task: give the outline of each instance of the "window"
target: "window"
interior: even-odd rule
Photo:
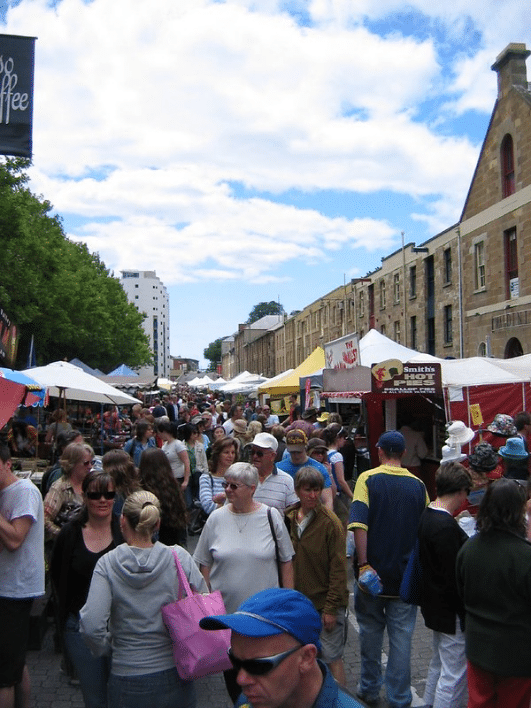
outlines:
[[[413,315],[410,319],[410,344],[412,349],[417,349],[417,317]]]
[[[501,160],[502,194],[503,198],[513,194],[515,191],[514,155],[512,135],[508,134],[504,138],[501,145]]]
[[[508,229],[504,234],[505,259],[506,273],[506,297],[510,299],[519,297],[518,263],[517,244],[517,239],[516,228]]]
[[[480,290],[485,288],[485,253],[484,242],[482,241],[474,245],[474,259],[475,281],[475,289]]]
[[[444,344],[452,344],[453,340],[452,315],[452,305],[448,305],[444,307]]]
[[[448,248],[444,250],[443,258],[444,256],[444,283],[447,284],[451,283],[452,279],[452,267],[451,250],[452,249]]]
[[[417,294],[417,281],[416,266],[411,266],[409,270],[409,292],[410,298],[415,298]]]
[[[486,357],[487,353],[487,349],[486,344],[485,342],[481,342],[478,347],[478,356],[482,357]]]
[[[360,317],[364,317],[365,312],[365,308],[364,293],[362,290],[359,294],[359,315]]]
[[[380,308],[382,309],[386,307],[386,289],[385,280],[382,279],[380,282]]]
[[[395,321],[394,324],[394,340],[396,343],[400,343],[400,321]]]
[[[385,336],[386,334],[386,329],[385,325],[381,325],[380,332],[381,330],[381,334]]]
[[[400,301],[400,277],[399,273],[395,273],[393,279],[394,304],[398,304]]]

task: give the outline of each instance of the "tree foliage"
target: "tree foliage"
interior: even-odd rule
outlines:
[[[283,314],[284,310],[283,306],[280,303],[273,301],[261,302],[254,306],[250,313],[246,324],[252,324],[266,315],[276,315]]]
[[[0,236],[2,247],[0,251],[0,305],[19,329],[20,336],[17,361],[18,368],[24,368],[32,333],[34,338],[38,365],[53,361],[78,357],[91,366],[107,371],[125,362],[130,366],[139,366],[152,360],[148,339],[142,328],[143,315],[128,300],[118,279],[111,274],[97,254],[90,253],[86,245],[73,242],[66,237],[59,216],[50,216],[51,204],[31,193],[25,186],[28,179],[24,171],[29,165],[29,160],[11,159],[0,165]]]
[[[204,358],[210,361],[210,369],[215,369],[217,365],[221,362],[221,346],[222,338],[219,338],[212,342],[205,348],[203,352]]]

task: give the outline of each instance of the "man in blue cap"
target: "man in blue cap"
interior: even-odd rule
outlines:
[[[382,683],[381,656],[384,629],[387,628],[390,646],[385,678],[388,705],[392,708],[408,708],[412,700],[410,673],[411,639],[416,621],[416,606],[404,603],[399,596],[399,588],[408,557],[415,543],[420,517],[429,500],[424,483],[400,465],[405,449],[405,438],[399,431],[387,431],[381,435],[377,444],[380,466],[362,473],[357,480],[351,505],[348,528],[354,532],[356,553],[355,563],[356,577],[360,578],[368,571],[367,577],[378,575],[382,586],[381,593],[377,594],[362,582],[356,584],[354,605],[359,627],[361,662],[361,674],[357,695],[371,705],[377,705]]]
[[[229,654],[233,666],[237,671],[237,681],[243,692],[235,706],[248,708],[363,708],[360,703],[336,683],[324,664],[316,658],[320,649],[321,618],[310,600],[297,591],[283,588],[274,588],[259,592],[242,603],[234,614],[205,617],[200,622],[201,628],[213,630],[230,628],[232,632]]]

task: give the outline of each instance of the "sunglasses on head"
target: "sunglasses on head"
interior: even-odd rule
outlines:
[[[90,491],[86,493],[87,498],[91,500],[98,500],[103,497],[106,500],[110,500],[114,499],[116,495],[116,491]]]
[[[298,650],[302,648],[302,644],[291,649],[279,654],[273,656],[261,658],[243,660],[235,657],[230,647],[228,651],[228,655],[234,669],[238,672],[242,669],[248,674],[258,676],[265,675],[280,665],[285,659]]]

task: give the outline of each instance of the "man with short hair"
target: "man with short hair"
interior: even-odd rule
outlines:
[[[274,463],[278,446],[278,441],[274,436],[268,433],[258,433],[249,445],[250,449],[250,462],[257,468],[259,476],[259,484],[253,496],[254,500],[276,508],[283,513],[287,507],[297,502],[297,495],[295,494],[293,478],[285,472],[278,470]]]
[[[163,416],[167,416],[167,411],[165,406],[161,402],[160,398],[154,398],[154,406],[151,412],[154,418],[158,418]]]
[[[429,500],[424,483],[401,466],[401,459],[405,451],[405,439],[399,431],[388,431],[381,435],[377,444],[380,466],[362,473],[357,480],[352,501],[348,528],[354,532],[357,568],[356,578],[366,571],[376,571],[383,585],[381,596],[371,594],[363,587],[356,583],[354,605],[359,627],[361,659],[361,674],[357,695],[371,706],[378,703],[382,681],[381,658],[384,628],[387,628],[390,646],[385,676],[387,699],[390,708],[408,708],[412,700],[410,672],[411,639],[416,621],[416,606],[407,604],[399,598],[399,588],[408,557],[414,546],[420,517]]]
[[[235,404],[231,406],[229,414],[229,418],[223,423],[223,427],[225,431],[226,435],[231,435],[234,429],[234,421],[239,419],[243,419],[243,411],[242,406],[238,404]]]
[[[272,414],[270,406],[266,404],[262,408],[262,412],[267,418],[265,425],[265,429],[269,432],[273,426],[279,424],[279,418],[277,414]]]
[[[9,448],[2,446],[0,450],[0,625],[2,629],[2,640],[0,644],[0,708],[29,707],[30,681],[25,659],[29,629],[30,612],[34,598],[44,595],[44,523],[43,504],[40,492],[28,479],[18,479],[12,472]]]
[[[206,617],[200,620],[200,627],[208,630],[231,629],[231,645],[229,656],[237,675],[236,679],[243,692],[235,705],[256,708],[362,708],[361,704],[343,688],[336,683],[326,666],[317,657],[320,647],[321,620],[310,600],[297,591],[284,588],[274,588],[259,592],[242,603],[236,612],[232,614]]]
[[[307,438],[304,432],[300,430],[295,429],[288,432],[286,436],[286,447],[289,457],[277,463],[277,469],[286,472],[293,478],[301,467],[309,465],[319,470],[323,476],[324,482],[324,487],[321,496],[321,501],[329,510],[333,511],[333,497],[331,479],[326,467],[317,461],[309,457],[306,452]]]

